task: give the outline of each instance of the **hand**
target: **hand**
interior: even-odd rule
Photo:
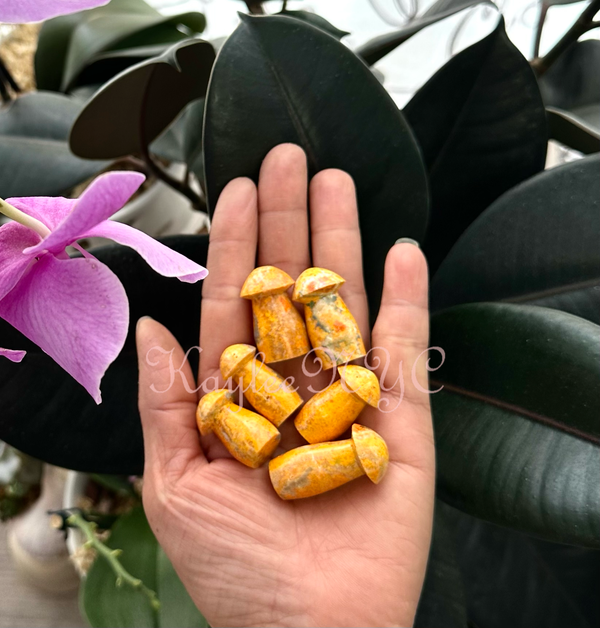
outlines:
[[[364,477],[317,497],[289,502],[281,501],[270,484],[267,465],[254,471],[233,460],[213,435],[200,441],[195,421],[198,394],[187,392],[180,377],[172,384],[168,355],[155,367],[145,359],[151,347],[174,348],[172,359],[177,369],[185,355],[170,332],[152,319],[141,319],[137,333],[140,375],[140,405],[145,445],[144,504],[151,526],[193,599],[212,626],[411,626],[423,583],[430,542],[434,495],[434,445],[427,382],[425,351],[428,343],[427,266],[419,247],[409,244],[395,244],[387,256],[381,309],[372,334],[372,346],[385,348],[391,357],[383,385],[392,389],[383,393],[383,411],[366,407],[358,421],[378,431],[388,443],[390,458],[388,473],[378,486]],[[361,245],[354,185],[350,176],[339,170],[323,170],[310,181],[310,233],[308,223],[306,157],[299,147],[287,144],[274,148],[263,161],[258,188],[245,177],[231,181],[221,193],[213,220],[207,264],[210,273],[203,285],[200,382],[208,381],[210,391],[218,377],[220,353],[231,343],[254,344],[250,303],[239,297],[241,286],[256,264],[277,266],[296,278],[306,267],[319,266],[334,270],[347,280],[340,292],[361,328],[365,342],[369,340],[367,303],[362,275]],[[325,386],[331,377],[305,379],[299,359],[288,362],[282,374],[295,377],[305,400],[312,396],[303,389],[309,383],[317,390]],[[282,427],[282,444],[286,449],[303,444],[290,419]],[[190,384],[193,380],[188,363],[181,371]],[[403,398],[398,378],[402,367],[404,376]],[[381,379],[386,357],[380,352],[383,364],[376,372]],[[414,363],[419,387],[410,375]]]

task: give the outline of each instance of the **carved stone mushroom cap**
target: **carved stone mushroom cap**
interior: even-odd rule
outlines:
[[[220,370],[223,378],[226,380],[234,375],[234,373],[252,359],[256,353],[257,349],[253,346],[245,344],[236,344],[228,347],[224,350],[220,358]]]
[[[196,412],[196,418],[198,429],[202,435],[206,435],[212,431],[213,419],[223,407],[234,401],[233,392],[228,389],[220,389],[204,395],[199,403]]]
[[[251,299],[257,297],[275,294],[287,291],[294,283],[293,278],[280,269],[273,266],[262,266],[253,270],[244,282],[240,295],[243,298]]]
[[[389,454],[387,446],[382,437],[374,431],[369,428],[355,423],[352,427],[352,440],[360,464],[368,478],[376,484],[382,480],[387,470],[389,459]]]
[[[351,390],[355,394],[366,403],[377,408],[380,397],[380,389],[379,382],[375,374],[370,369],[355,365],[347,365],[340,369],[340,376],[347,389]]]
[[[340,287],[345,281],[343,278],[334,272],[323,268],[315,267],[306,270],[300,275],[296,281],[293,293],[292,300],[300,302],[307,302],[316,297],[337,292]]]

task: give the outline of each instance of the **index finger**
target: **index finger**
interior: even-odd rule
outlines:
[[[240,291],[245,280],[255,266],[257,242],[257,190],[253,182],[246,178],[237,178],[228,183],[219,197],[211,228],[207,264],[209,274],[203,283],[201,311],[200,342],[201,348],[199,378],[200,384],[215,376],[220,378],[219,363],[221,354],[228,345],[239,343],[253,344],[252,316],[250,302],[240,297]]]

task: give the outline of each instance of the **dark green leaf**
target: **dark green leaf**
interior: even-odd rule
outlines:
[[[91,60],[78,76],[76,88],[71,88],[68,93],[72,94],[75,90],[88,85],[102,85],[106,83],[114,77],[132,66],[152,58],[164,54],[171,46],[171,44],[157,44],[101,53]]]
[[[79,112],[81,105],[70,97],[44,92],[33,92],[21,96],[0,111],[0,188],[0,197],[45,195],[54,196],[63,194],[79,183],[94,175],[107,166],[107,162],[80,159],[71,153],[67,141],[69,129]]]
[[[134,333],[136,321],[143,315],[151,316],[168,327],[186,350],[197,345],[201,285],[185,283],[158,275],[131,249],[119,246],[110,246],[93,250],[94,255],[113,270],[122,282],[128,295],[130,308],[130,329],[124,348],[117,360],[110,366],[102,382],[103,403],[97,406],[87,392],[37,347],[4,321],[0,319],[0,336],[3,346],[22,348],[29,351],[22,363],[16,364],[3,359],[0,364],[0,439],[41,460],[67,468],[91,472],[118,474],[141,474],[143,467],[143,443],[137,403],[137,364]],[[208,236],[175,236],[162,239],[163,243],[201,264],[206,265]],[[192,351],[191,363],[197,362]]]
[[[99,55],[106,51],[177,42],[187,37],[191,33],[201,33],[205,26],[205,17],[199,13],[185,13],[180,15],[165,17],[142,0],[113,0],[108,5],[71,15],[55,18],[46,22],[40,34],[40,39],[36,53],[36,76],[39,85],[47,89],[66,91],[73,87],[82,70]],[[187,35],[180,27],[189,30]]]
[[[540,88],[546,105],[551,110],[551,137],[575,149],[585,153],[600,151],[600,40],[585,40],[574,44],[560,57],[540,79]]]
[[[124,583],[121,587],[116,587],[116,577],[113,570],[105,559],[99,557],[94,562],[86,578],[82,580],[80,592],[82,608],[90,625],[94,628],[152,628],[158,625],[155,611],[151,608],[148,598],[141,592]],[[113,527],[107,544],[110,548],[123,550],[119,560],[126,570],[133,576],[142,580],[145,586],[155,591],[157,587],[157,574],[158,544],[149,526],[142,508],[138,507],[130,512],[120,517]]]
[[[202,133],[205,99],[201,98],[189,104],[175,121],[151,146],[151,150],[162,157],[171,161],[185,162],[192,173],[193,172],[199,181],[204,182],[204,163],[202,149]]]
[[[356,52],[368,65],[372,65],[424,28],[465,9],[481,4],[496,6],[492,2],[485,0],[437,0],[421,15],[410,21],[400,30],[378,36],[358,48]]]
[[[296,10],[290,10],[284,9],[278,14],[283,15],[304,21],[322,30],[338,39],[341,39],[345,36],[351,34],[346,31],[339,29],[322,17],[310,11]]]
[[[530,628],[534,627],[553,628],[591,628],[598,625],[600,613],[597,596],[600,585],[600,555],[598,551],[547,542],[473,518],[445,505],[445,516],[453,522],[451,542],[455,548],[465,593],[471,625],[493,628]]]
[[[467,618],[466,605],[461,574],[457,560],[453,519],[447,515],[450,507],[436,501],[432,540],[425,579],[414,623],[414,628],[467,628]]]
[[[441,497],[461,510],[492,522],[552,540],[600,548],[600,466],[597,461],[600,450],[600,395],[600,327],[575,316],[546,308],[520,305],[488,303],[461,305],[433,316],[431,346],[444,348],[446,361],[432,378],[431,389],[444,389],[432,395],[437,450],[438,482]]]
[[[527,61],[509,40],[504,29],[504,23],[501,19],[496,29],[481,41],[458,54],[436,73],[414,97],[406,107],[405,112],[421,146],[430,177],[432,204],[431,220],[424,246],[431,268],[436,269],[459,236],[480,213],[504,192],[543,169],[547,143],[546,116],[534,75]]]
[[[86,105],[73,125],[70,136],[70,146],[74,153],[82,157],[105,158],[114,158],[142,152],[173,120],[188,103],[205,95],[215,54],[211,43],[196,40],[188,40],[172,47],[160,57],[152,58],[126,70],[103,87]]]
[[[303,147],[307,154],[310,175],[326,168],[339,168],[350,173],[356,182],[363,244],[365,278],[373,315],[378,307],[386,253],[398,237],[404,236],[421,239],[427,219],[427,186],[419,151],[401,113],[368,68],[344,45],[317,29],[286,16],[252,17],[242,16],[242,23],[223,45],[215,64],[207,97],[204,138],[204,152],[209,205],[213,210],[221,189],[234,177],[247,176],[257,180],[261,162],[270,149],[283,142],[293,142]]]
[[[209,628],[208,623],[195,605],[176,573],[170,561],[159,546],[157,556],[157,591],[161,606],[158,615],[158,628]]]
[[[540,305],[566,311],[600,324],[600,156],[594,156],[543,172],[503,195],[472,224],[455,245],[435,275],[431,290],[431,306],[435,310],[462,303],[500,300]]]

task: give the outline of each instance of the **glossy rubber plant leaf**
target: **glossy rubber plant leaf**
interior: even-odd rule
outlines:
[[[540,79],[540,87],[544,101],[549,110],[550,118],[550,131],[551,137],[574,149],[587,153],[600,151],[600,41],[593,39],[573,43]]]
[[[163,54],[173,45],[165,43],[130,48],[102,53],[93,58],[85,67],[79,75],[76,82],[76,87],[71,88],[68,92],[72,95],[78,90],[90,85],[103,85],[120,73],[134,65]]]
[[[202,132],[205,103],[205,99],[201,98],[188,104],[173,123],[150,147],[152,152],[170,161],[184,162],[194,174],[204,189],[204,162],[202,148]]]
[[[598,460],[600,449],[600,342],[600,327],[575,316],[547,308],[509,304],[487,303],[456,306],[433,316],[430,346],[441,347],[445,352],[445,363],[431,377],[431,390],[443,389],[431,397],[435,425],[439,496],[450,504],[474,516],[550,540],[600,548],[600,466]]]
[[[317,14],[309,11],[282,9],[278,14],[298,19],[306,22],[320,29],[333,36],[337,39],[341,39],[345,36],[350,34],[349,32],[339,29],[329,22],[329,21]]]
[[[81,107],[80,103],[66,96],[43,92],[32,92],[19,97],[8,106],[0,111],[0,189],[0,197],[45,196],[58,196],[67,192],[74,186],[98,173],[108,165],[106,161],[93,161],[76,157],[70,150],[67,141],[69,130]]]
[[[431,287],[431,308],[436,310],[463,303],[482,301],[506,301],[545,306],[569,312],[600,325],[600,154],[542,172],[503,195],[472,224],[457,242],[435,275]]]
[[[600,609],[597,602],[597,592],[600,586],[600,555],[598,551],[545,541],[471,517],[443,504],[446,517],[452,525],[450,542],[454,548],[467,603],[470,626],[485,626],[489,628],[529,628],[536,626],[547,628],[593,628],[600,621]],[[437,502],[436,509],[441,510]]]
[[[144,315],[151,316],[169,327],[186,350],[197,345],[201,284],[187,284],[158,275],[131,249],[119,245],[94,249],[94,255],[113,270],[125,288],[129,300],[130,314],[129,332],[122,352],[108,370],[102,381],[103,404],[97,406],[91,397],[49,357],[8,324],[0,320],[0,344],[25,349],[28,353],[19,365],[3,359],[0,364],[0,438],[20,450],[46,462],[67,468],[89,472],[119,474],[141,474],[143,467],[143,443],[137,403],[137,365],[134,333],[137,320]],[[208,236],[172,236],[160,241],[198,263],[206,264]],[[192,350],[191,363],[197,362],[196,353]]]
[[[410,21],[401,29],[375,37],[361,46],[355,51],[368,65],[372,65],[424,28],[463,10],[482,4],[495,6],[493,2],[486,0],[437,0],[421,15]]]
[[[450,507],[436,499],[432,539],[424,584],[420,598],[414,623],[414,628],[467,628],[467,611],[462,578],[456,552],[454,521],[448,514]]]
[[[543,169],[548,138],[545,112],[535,77],[527,61],[508,38],[501,18],[495,30],[481,41],[459,53],[437,72],[417,93],[404,110],[421,146],[429,174],[432,203],[430,224],[424,246],[432,271],[436,269],[457,239],[485,208],[504,192]]]
[[[234,177],[247,176],[257,180],[261,162],[270,149],[281,142],[292,142],[302,146],[307,155],[310,175],[327,168],[339,168],[350,173],[356,183],[363,247],[365,277],[372,314],[376,313],[381,292],[384,260],[387,252],[397,238],[405,236],[419,240],[423,236],[427,219],[427,183],[418,147],[401,113],[369,69],[345,46],[320,30],[298,20],[283,16],[251,17],[243,15],[241,24],[223,45],[215,64],[207,96],[204,135],[205,166],[209,206],[213,209],[223,187]]]
[[[214,49],[210,43],[198,40],[187,40],[174,46],[161,56],[147,60],[126,70],[100,89],[85,106],[74,123],[69,138],[71,148],[76,155],[89,158],[115,158],[144,152],[148,146],[174,119],[189,102],[204,96],[215,56]]]
[[[192,601],[168,559],[159,545],[149,526],[142,507],[137,507],[120,517],[113,527],[107,545],[114,549],[121,549],[120,562],[130,574],[141,579],[146,586],[156,592],[161,605],[157,612],[152,609],[146,596],[126,585],[115,587],[115,575],[107,561],[100,557],[95,560],[86,578],[82,580],[80,592],[81,605],[91,626],[95,628],[128,628],[133,627],[146,628],[150,626],[158,628],[206,628],[208,624]]]
[[[36,79],[39,88],[60,91],[67,91],[74,86],[81,71],[99,55],[107,51],[176,42],[187,38],[190,34],[203,32],[206,20],[202,14],[193,12],[166,17],[142,0],[113,0],[106,6],[49,20],[42,26],[35,58]]]

